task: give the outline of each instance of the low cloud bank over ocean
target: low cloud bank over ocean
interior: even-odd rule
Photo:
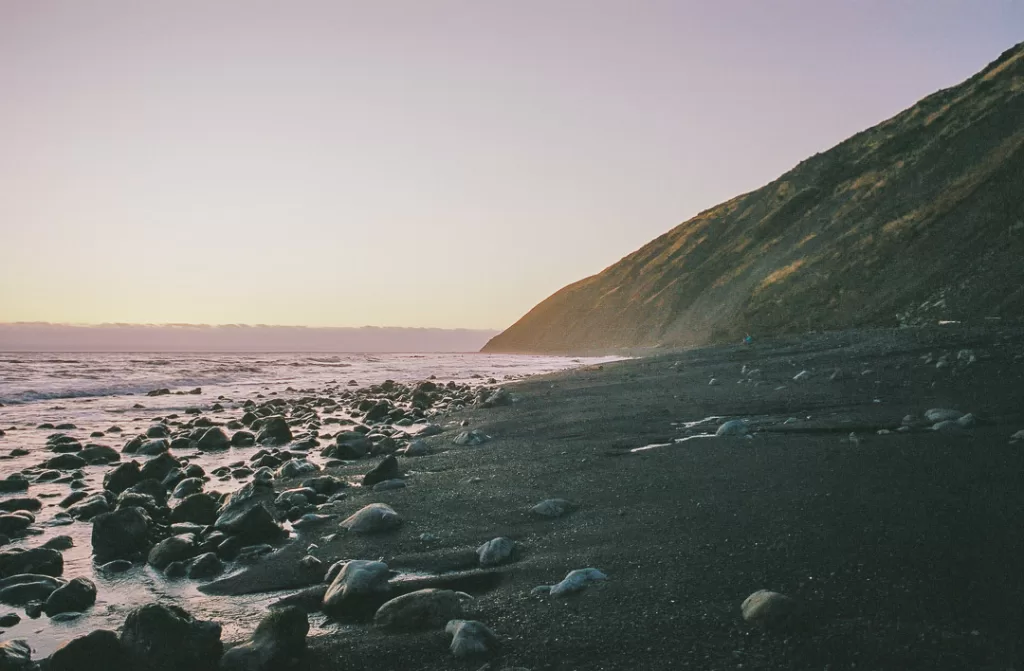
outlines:
[[[487,330],[379,327],[316,327],[256,325],[128,324],[74,325],[36,322],[0,323],[0,351],[42,351],[107,352],[130,351],[157,352],[402,352],[477,352],[497,331]]]

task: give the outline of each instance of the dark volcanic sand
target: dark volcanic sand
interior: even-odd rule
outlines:
[[[375,500],[391,504],[407,521],[391,535],[321,542],[321,558],[379,558],[403,570],[436,568],[435,561],[503,534],[519,542],[524,557],[502,569],[505,579],[497,589],[478,594],[479,616],[504,642],[491,668],[569,669],[782,668],[805,669],[1019,669],[1024,651],[1018,642],[1024,621],[1024,532],[1022,525],[1024,443],[1009,445],[1009,437],[1024,426],[1024,331],[1018,330],[949,328],[821,334],[671,354],[531,379],[513,387],[514,405],[458,414],[495,438],[481,447],[451,446],[452,430],[429,441],[446,452],[399,461],[412,475],[406,490],[377,493],[355,490],[336,509],[343,515]],[[307,669],[477,669],[485,662],[453,659],[444,633],[385,634],[368,625],[339,625],[336,633],[311,638]],[[803,626],[787,632],[765,634],[743,623],[738,607],[747,595],[764,587],[796,597],[804,608]],[[636,453],[630,449],[686,435],[676,424],[712,416],[755,419],[768,429],[748,438],[704,438]],[[950,435],[919,428],[909,433],[875,434],[938,406],[976,414],[978,426]],[[303,545],[337,528],[334,523],[272,557],[232,584],[246,588],[287,580]],[[599,567],[609,580],[563,600],[529,597],[531,587],[558,582],[571,569]],[[570,498],[580,509],[559,520],[537,520],[527,508],[548,497]],[[739,383],[742,364],[761,369],[763,384]],[[919,357],[951,353],[951,366],[941,369]],[[971,348],[978,361],[957,366],[957,351]],[[355,474],[370,468],[366,461],[338,472]],[[805,383],[790,380],[804,368],[813,374]],[[842,381],[828,381],[835,366],[845,372]],[[426,531],[439,537],[433,542],[418,539]]]

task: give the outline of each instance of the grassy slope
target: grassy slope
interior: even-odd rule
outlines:
[[[598,274],[561,289],[487,344],[484,351],[582,352],[673,345],[693,345],[735,338],[747,332],[758,334],[880,325],[923,319],[1019,318],[1024,310],[1024,267],[1018,261],[1024,254],[1024,42],[961,85],[935,93],[904,112],[805,161],[775,181],[696,216]]]

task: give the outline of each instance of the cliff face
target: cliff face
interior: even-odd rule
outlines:
[[[699,214],[601,272],[559,290],[486,345],[484,352],[544,352],[589,353],[663,346],[690,346],[751,335],[861,326],[890,326],[940,320],[1019,320],[1024,314],[1024,42],[960,85],[932,94],[904,112],[805,161],[770,184]]]

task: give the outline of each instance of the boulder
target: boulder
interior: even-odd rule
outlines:
[[[344,563],[331,581],[323,600],[323,611],[329,613],[336,613],[342,610],[363,610],[370,605],[375,609],[390,590],[388,583],[391,575],[389,567],[384,562],[364,560],[352,560]],[[328,571],[329,577],[332,571]]]
[[[479,430],[461,431],[452,441],[455,445],[466,446],[475,446],[480,445],[490,440],[491,437]]]
[[[545,500],[537,504],[530,509],[532,513],[541,517],[554,518],[562,517],[572,511],[574,507],[572,503],[566,500],[554,498]]]
[[[45,601],[53,591],[66,584],[63,579],[47,575],[33,574],[17,574],[7,578],[0,580],[0,603],[17,606],[22,606],[33,601]]]
[[[54,651],[44,664],[47,671],[113,671],[129,671],[117,634],[108,630],[96,630],[86,635],[73,639]]]
[[[476,551],[478,556],[479,562],[482,567],[488,567],[500,565],[510,561],[515,549],[515,543],[510,539],[503,537],[499,537],[491,540],[478,547]]]
[[[165,451],[145,463],[140,470],[140,481],[150,479],[156,480],[159,484],[173,469],[180,467],[180,462],[169,453]]]
[[[67,453],[59,455],[46,460],[43,465],[46,468],[60,470],[73,470],[81,468],[87,465],[86,460],[76,454]]]
[[[170,443],[165,439],[164,438],[144,442],[138,447],[137,452],[139,455],[146,456],[154,456],[165,453],[170,449]]]
[[[381,503],[373,503],[364,507],[341,522],[340,526],[353,533],[373,533],[387,531],[398,528],[402,523],[402,518],[388,505]]]
[[[0,534],[8,536],[13,536],[23,531],[31,524],[33,520],[27,516],[11,513],[0,514]]]
[[[196,477],[191,477],[184,479],[177,483],[172,494],[172,498],[177,498],[182,499],[202,491],[205,482],[200,478]]]
[[[204,579],[213,577],[221,573],[223,569],[223,564],[214,552],[207,552],[194,558],[187,568],[187,576],[191,579]]]
[[[449,620],[465,617],[473,599],[470,595],[450,590],[438,589],[422,589],[399,596],[384,603],[377,611],[374,617],[374,624],[379,627],[394,631],[413,631],[443,628]]]
[[[239,430],[234,433],[231,438],[231,445],[237,447],[249,447],[254,445],[256,441],[254,433],[244,430]]]
[[[150,671],[212,671],[217,668],[224,649],[220,640],[221,628],[217,623],[196,620],[182,608],[153,603],[145,605],[130,612],[125,621],[120,638],[120,642],[130,667]]]
[[[72,579],[66,584],[53,591],[46,600],[43,608],[47,615],[51,617],[59,613],[72,612],[83,612],[95,603],[97,592],[95,584],[89,579],[82,577]]]
[[[225,671],[274,671],[296,667],[306,648],[306,638],[309,628],[307,614],[297,607],[289,606],[278,609],[272,609],[260,622],[250,640],[227,651],[221,661],[220,668]]]
[[[402,473],[399,468],[397,458],[392,455],[382,460],[377,466],[364,475],[362,482],[363,487],[370,487],[378,483],[388,480],[401,478]]]
[[[103,487],[117,495],[139,482],[141,478],[140,464],[135,461],[130,461],[119,465],[105,475],[103,482]]]
[[[37,667],[31,660],[31,650],[27,642],[22,639],[14,639],[0,643],[0,671],[33,671]]]
[[[148,555],[147,563],[160,570],[166,568],[170,563],[192,558],[196,553],[196,538],[191,532],[168,537],[153,546]]]
[[[225,432],[219,427],[211,427],[205,431],[199,439],[197,445],[200,450],[208,451],[221,450],[226,449],[230,446],[231,442]]]
[[[796,601],[790,597],[779,593],[767,590],[759,590],[746,598],[741,605],[741,611],[743,618],[747,622],[766,629],[774,629],[786,626],[790,623],[796,611]]]
[[[148,550],[151,519],[141,507],[126,507],[110,513],[101,514],[94,519],[91,540],[96,562],[103,563],[116,559],[126,559]]]
[[[720,437],[727,436],[743,436],[748,434],[749,430],[747,424],[743,420],[736,419],[730,420],[720,425],[716,431],[715,435]]]
[[[106,497],[102,494],[98,493],[87,497],[78,503],[71,505],[67,510],[68,514],[77,519],[86,520],[91,519],[99,515],[110,511],[110,505]]]
[[[27,491],[29,484],[28,479],[19,473],[15,473],[0,481],[0,493],[11,493]]]
[[[120,453],[108,446],[91,444],[78,454],[89,464],[103,464],[120,461]]]
[[[42,507],[42,503],[38,498],[30,497],[14,497],[0,500],[0,511],[7,512],[12,512],[20,510],[33,511],[39,511]]]
[[[264,445],[285,445],[291,442],[292,438],[292,434],[289,426],[286,420],[280,416],[272,416],[264,418],[260,426],[260,430],[256,437],[256,441]]]
[[[244,543],[252,543],[273,542],[279,540],[285,533],[272,514],[263,504],[257,504],[236,515],[227,513],[222,514],[215,522],[215,528],[226,533],[239,537]]]
[[[219,503],[207,493],[196,493],[186,497],[176,506],[171,510],[170,519],[171,523],[188,522],[205,525],[215,524],[218,516]]]
[[[484,655],[494,652],[498,646],[497,638],[486,625],[477,621],[456,619],[448,622],[445,628],[446,633],[454,636],[449,649],[455,656],[460,658]]]
[[[563,596],[584,590],[590,583],[607,580],[607,576],[599,570],[594,568],[585,568],[570,571],[562,581],[550,587],[549,595],[555,597]]]
[[[53,576],[60,576],[63,571],[63,558],[60,552],[47,548],[35,548],[29,549],[14,548],[0,552],[0,579],[7,578],[19,574],[39,574]]]

